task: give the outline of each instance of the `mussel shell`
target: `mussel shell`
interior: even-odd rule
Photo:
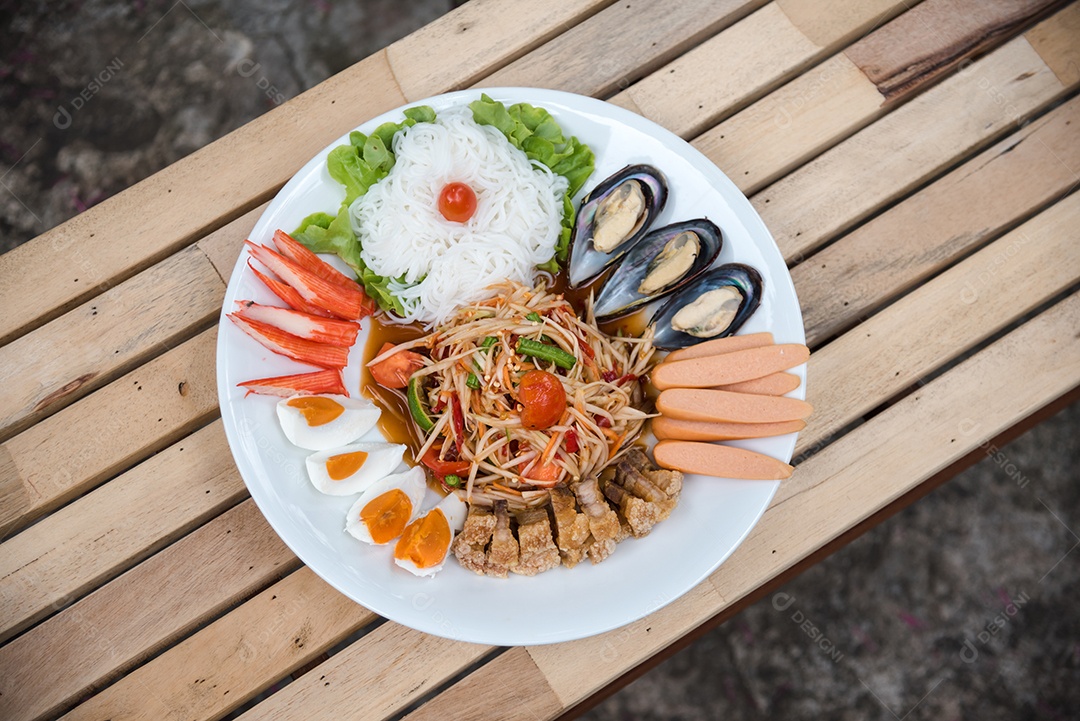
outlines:
[[[672,294],[708,270],[721,250],[723,243],[722,231],[708,219],[701,218],[677,223],[652,230],[630,249],[604,282],[595,300],[594,311],[598,321],[603,322],[634,312],[649,303]],[[642,295],[637,288],[645,277],[653,260],[675,236],[684,231],[696,232],[701,244],[701,248],[690,269],[677,281],[650,295]]]
[[[711,339],[698,337],[674,329],[671,324],[673,318],[678,311],[708,291],[725,286],[735,286],[742,294],[744,299],[728,327],[722,332],[711,337],[718,338],[733,335],[756,310],[760,304],[763,292],[763,281],[758,271],[746,265],[732,263],[719,266],[707,272],[672,296],[654,315],[650,322],[654,329],[654,346],[664,350],[675,350]]]
[[[592,281],[611,265],[616,262],[645,235],[666,203],[668,192],[667,180],[661,171],[651,166],[639,164],[626,166],[599,184],[583,199],[576,217],[571,239],[568,276],[570,287],[577,288]],[[595,250],[592,241],[592,230],[597,207],[603,199],[622,183],[631,179],[639,181],[645,200],[645,218],[639,229],[610,253],[605,253]]]

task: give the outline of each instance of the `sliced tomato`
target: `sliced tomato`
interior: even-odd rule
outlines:
[[[414,372],[424,366],[423,356],[412,351],[401,351],[378,363],[368,368],[375,381],[384,387],[398,389],[406,387],[410,378]],[[395,344],[385,343],[377,355],[381,355],[393,349]]]
[[[448,475],[452,474],[464,478],[468,476],[472,465],[467,461],[451,461],[440,459],[439,456],[441,448],[434,444],[421,458],[421,462],[430,469],[431,469],[440,482]]]
[[[526,373],[521,377],[518,389],[518,400],[522,404],[521,421],[524,427],[531,430],[543,430],[557,423],[566,410],[567,404],[565,391],[559,378],[549,372],[540,370],[533,370]]]
[[[523,478],[534,486],[548,488],[556,485],[559,478],[562,472],[562,468],[553,462],[534,466],[523,473]]]

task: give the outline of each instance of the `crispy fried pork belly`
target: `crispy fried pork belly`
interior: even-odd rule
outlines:
[[[614,550],[620,535],[620,526],[618,516],[601,496],[596,477],[589,477],[571,484],[571,489],[575,495],[582,510],[588,518],[592,538],[587,543],[587,551],[591,561],[595,564],[607,558]]]
[[[561,484],[550,489],[551,506],[555,524],[555,536],[564,566],[572,567],[582,560],[585,554],[584,545],[590,534],[588,517],[583,513],[577,513],[575,497],[565,485]]]
[[[531,576],[558,566],[560,562],[559,552],[552,538],[550,521],[545,508],[531,508],[516,513],[518,538],[520,553],[517,566],[511,569],[518,574]]]
[[[628,529],[629,534],[635,537],[646,536],[660,519],[661,509],[657,504],[635,496],[613,481],[608,481],[603,488],[604,495],[617,506],[621,524]]]
[[[495,523],[490,547],[486,556],[485,572],[489,575],[506,578],[508,571],[513,570],[517,567],[519,558],[519,546],[510,526],[510,517],[505,500],[497,500],[494,505],[494,515]]]
[[[657,522],[666,519],[677,504],[682,480],[681,473],[672,474],[666,471],[662,472],[650,464],[646,455],[638,449],[636,453],[630,453],[618,464],[614,480],[633,496],[654,504],[659,512]],[[660,483],[674,491],[674,495],[670,494],[661,487]]]
[[[681,492],[683,477],[681,472],[662,469],[652,464],[645,452],[638,447],[634,447],[627,454],[624,460],[636,469],[657,487],[671,498],[677,499]]]
[[[476,505],[472,505],[461,532],[457,536],[454,542],[452,550],[462,566],[479,574],[485,573],[486,558],[485,549],[496,526],[496,518],[491,512]]]

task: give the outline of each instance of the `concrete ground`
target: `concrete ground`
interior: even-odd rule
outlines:
[[[1080,712],[1080,620],[1076,600],[1080,588],[1080,498],[1080,406],[1073,406],[1003,449],[987,449],[987,459],[702,638],[584,715],[592,721],[627,719],[862,719],[1075,718]],[[214,140],[448,10],[452,0],[332,2],[324,0],[244,0],[228,3],[187,0],[1,2],[0,69],[0,251],[8,250]]]

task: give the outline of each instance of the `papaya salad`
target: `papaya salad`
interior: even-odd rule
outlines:
[[[595,169],[593,150],[563,129],[549,112],[522,102],[509,107],[483,94],[468,105],[435,109],[419,105],[327,152],[326,171],[345,194],[337,208],[310,214],[291,234],[278,230],[270,247],[248,242],[247,261],[253,274],[286,308],[245,299],[229,317],[244,333],[274,352],[317,369],[240,383],[248,392],[279,397],[276,412],[287,441],[308,451],[306,473],[320,494],[358,497],[346,517],[345,531],[366,544],[393,545],[393,563],[419,576],[435,575],[450,555],[475,573],[501,577],[605,560],[625,538],[647,536],[678,504],[683,472],[714,473],[713,468],[741,469],[744,478],[783,476],[789,465],[713,441],[789,433],[809,410],[780,396],[792,387],[782,371],[802,361],[793,349],[748,337],[742,346],[724,345],[761,303],[762,281],[756,269],[733,263],[717,265],[724,232],[707,218],[683,219],[656,228],[670,191],[663,171],[648,165],[628,164],[575,200]],[[671,379],[655,404],[661,412],[654,464],[639,442],[656,411],[645,390],[657,349],[674,350],[662,375]],[[352,344],[367,337],[361,362],[372,378],[351,389],[343,382]],[[645,313],[638,333],[611,331],[613,320]],[[356,279],[328,263],[318,255],[337,255]],[[387,417],[405,432],[390,432]]]
[[[368,365],[375,382],[405,395],[404,402],[421,434],[417,456],[448,490],[464,489],[465,501],[488,507],[503,499],[512,511],[547,503],[549,487],[595,475],[621,457],[640,433],[646,418],[642,380],[650,367],[653,350],[650,331],[639,337],[610,337],[599,330],[590,309],[582,319],[563,296],[548,291],[542,284],[534,289],[510,282],[496,287],[496,296],[463,307],[452,319],[421,338],[397,345],[388,344]]]

